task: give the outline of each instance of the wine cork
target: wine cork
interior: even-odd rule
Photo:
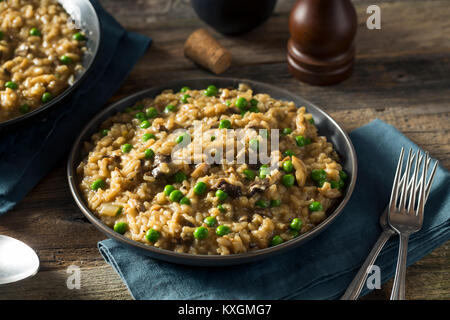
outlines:
[[[231,63],[231,53],[223,47],[204,29],[198,29],[189,36],[184,45],[184,49],[185,55],[200,65],[216,74],[220,74],[230,67]]]

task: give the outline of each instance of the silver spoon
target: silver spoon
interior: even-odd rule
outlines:
[[[8,236],[0,235],[0,285],[19,281],[32,276],[36,274],[39,268],[39,259],[35,252],[29,246],[22,242]]]

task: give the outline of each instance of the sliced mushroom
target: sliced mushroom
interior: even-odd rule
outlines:
[[[158,178],[164,175],[172,173],[173,169],[170,165],[170,161],[171,157],[167,155],[161,154],[156,154],[154,159],[152,173],[153,177]]]
[[[217,190],[218,189],[219,189],[225,192],[232,198],[236,198],[242,196],[242,191],[240,186],[234,185],[224,180],[220,180],[219,182],[215,184],[212,188]]]
[[[253,182],[249,187],[249,192],[248,196],[251,197],[257,193],[261,193],[265,191],[269,186],[270,185],[270,181],[268,178],[264,178],[264,179],[257,181]]]
[[[300,187],[305,185],[306,179],[306,174],[307,170],[305,165],[302,160],[294,156],[292,156],[292,164],[296,171],[295,170],[295,175],[297,182]]]

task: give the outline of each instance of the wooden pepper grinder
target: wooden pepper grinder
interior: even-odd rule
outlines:
[[[304,82],[315,85],[330,85],[343,81],[351,75],[354,63],[355,49],[354,41],[357,27],[357,17],[355,9],[350,0],[298,0],[291,11],[289,22],[289,26],[291,37],[288,42],[288,64],[290,72],[298,79]]]

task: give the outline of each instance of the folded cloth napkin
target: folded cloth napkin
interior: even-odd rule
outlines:
[[[124,30],[117,21],[104,10],[97,0],[91,0],[100,20],[102,37],[97,58],[89,74],[75,91],[72,97],[65,106],[48,114],[44,120],[25,128],[21,128],[14,132],[0,133],[0,214],[9,210],[23,198],[53,166],[67,154],[77,134],[108,100],[119,87],[137,61],[145,53],[151,42],[151,38]]]
[[[366,257],[381,232],[378,221],[380,215],[388,203],[400,148],[418,148],[393,127],[378,119],[350,133],[358,158],[358,176],[355,190],[344,211],[333,224],[316,238],[296,249],[262,261],[244,265],[216,268],[197,267],[177,265],[157,260],[141,255],[111,239],[99,242],[98,247],[105,260],[114,268],[126,284],[134,299],[334,299],[342,295]],[[439,166],[426,207],[423,229],[412,236],[409,243],[408,265],[412,264],[445,242],[450,239],[450,173]],[[380,269],[382,284],[394,276],[398,247],[398,237],[394,237],[381,252],[376,264]],[[369,291],[365,288],[363,294]]]

